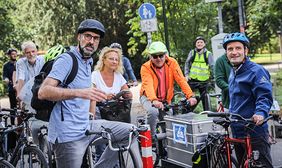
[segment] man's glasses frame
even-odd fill
[[[82,34],[83,38],[87,41],[91,41],[93,39],[94,42],[99,42],[100,40],[100,36],[93,36],[90,34],[85,33],[87,34]]]
[[[160,58],[161,59],[165,56],[164,52],[163,54],[151,54],[152,58],[155,59]]]

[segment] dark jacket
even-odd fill
[[[269,72],[260,65],[256,64],[257,63],[252,62],[247,58],[246,62],[241,65],[237,70],[232,70],[230,74],[229,82],[230,105],[229,109],[231,113],[235,113],[239,114],[245,118],[251,118],[255,114],[264,116],[264,118],[268,117],[269,113],[271,107],[273,102],[272,95],[272,84],[270,80],[270,76]],[[262,135],[266,136],[268,132],[268,125],[264,124],[262,127],[258,126],[254,128],[254,131],[250,132],[252,137],[257,137],[258,135]],[[233,124],[231,128],[234,136],[237,137],[244,137],[245,135],[244,127],[240,124]]]

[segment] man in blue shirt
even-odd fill
[[[268,126],[266,123],[261,125],[264,119],[268,117],[271,106],[273,101],[272,96],[272,86],[269,72],[262,67],[262,66],[250,61],[250,60],[247,56],[249,48],[249,40],[243,33],[232,33],[225,36],[223,42],[223,46],[226,51],[227,56],[233,68],[231,71],[229,79],[229,86],[230,104],[229,109],[231,113],[239,114],[245,118],[252,118],[254,122],[257,126],[250,132],[252,149],[254,151],[259,151],[259,157],[258,161],[268,168],[273,168],[270,153],[270,145],[268,141]],[[246,137],[246,132],[242,123],[233,123],[231,127],[234,138],[242,138]],[[234,144],[236,155],[240,165],[244,165],[243,157],[246,153],[245,144],[241,144]]]
[[[52,69],[39,90],[38,97],[42,99],[52,100],[57,102],[53,109],[49,122],[48,135],[48,139],[53,145],[57,167],[62,168],[80,168],[82,163],[82,159],[87,148],[93,139],[98,138],[97,135],[87,136],[85,135],[85,131],[89,129],[97,131],[101,131],[103,130],[102,126],[111,130],[113,134],[113,143],[122,143],[127,142],[128,138],[129,132],[133,125],[125,123],[102,120],[93,120],[89,121],[89,111],[94,111],[96,105],[92,106],[97,101],[103,101],[107,98],[104,92],[93,87],[91,83],[91,67],[93,62],[92,58],[92,54],[97,50],[100,40],[104,36],[105,32],[104,26],[99,21],[92,19],[85,19],[78,27],[77,35],[78,45],[71,47],[70,51],[74,53],[78,62],[78,72],[72,83],[68,84],[68,88],[62,88],[62,84],[66,79],[73,65],[71,56],[65,53],[59,56],[54,63]],[[95,165],[95,167],[113,167],[116,163],[118,159],[118,153],[111,150],[107,147],[101,157]],[[135,154],[140,156],[137,139],[133,139],[132,146],[133,151]],[[141,158],[139,156],[139,166],[142,166]],[[105,139],[102,143],[106,143]]]

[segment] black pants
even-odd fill
[[[258,161],[264,165],[267,167],[265,168],[273,168],[272,163],[272,161],[270,151],[270,145],[267,137],[262,137],[260,138],[252,138],[251,140],[252,150],[255,151],[259,151],[259,157]],[[237,159],[240,166],[241,167],[243,167],[245,159],[244,161],[243,158],[245,158],[246,153],[245,144],[235,144],[234,146]]]
[[[188,81],[189,85],[194,93],[197,89],[198,89],[200,93],[200,99],[202,102],[203,110],[206,111],[211,110],[208,103],[209,103],[207,99],[208,88],[207,87],[207,83],[200,81],[192,79]]]
[[[17,103],[16,94],[15,90],[11,90],[13,91],[9,91],[8,94],[10,104],[10,108],[13,109],[17,107]],[[11,124],[14,125],[15,123],[15,118],[13,117],[11,117]]]

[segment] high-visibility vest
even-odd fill
[[[199,52],[194,51],[192,52],[196,52],[194,60],[191,66],[190,73],[189,77],[191,77],[191,79],[195,79],[201,81],[205,81],[209,79],[210,77],[210,70],[208,62],[207,64],[204,57],[205,54],[208,58],[208,56],[210,52],[208,51],[206,51],[206,53],[201,54],[201,58],[198,53]]]

